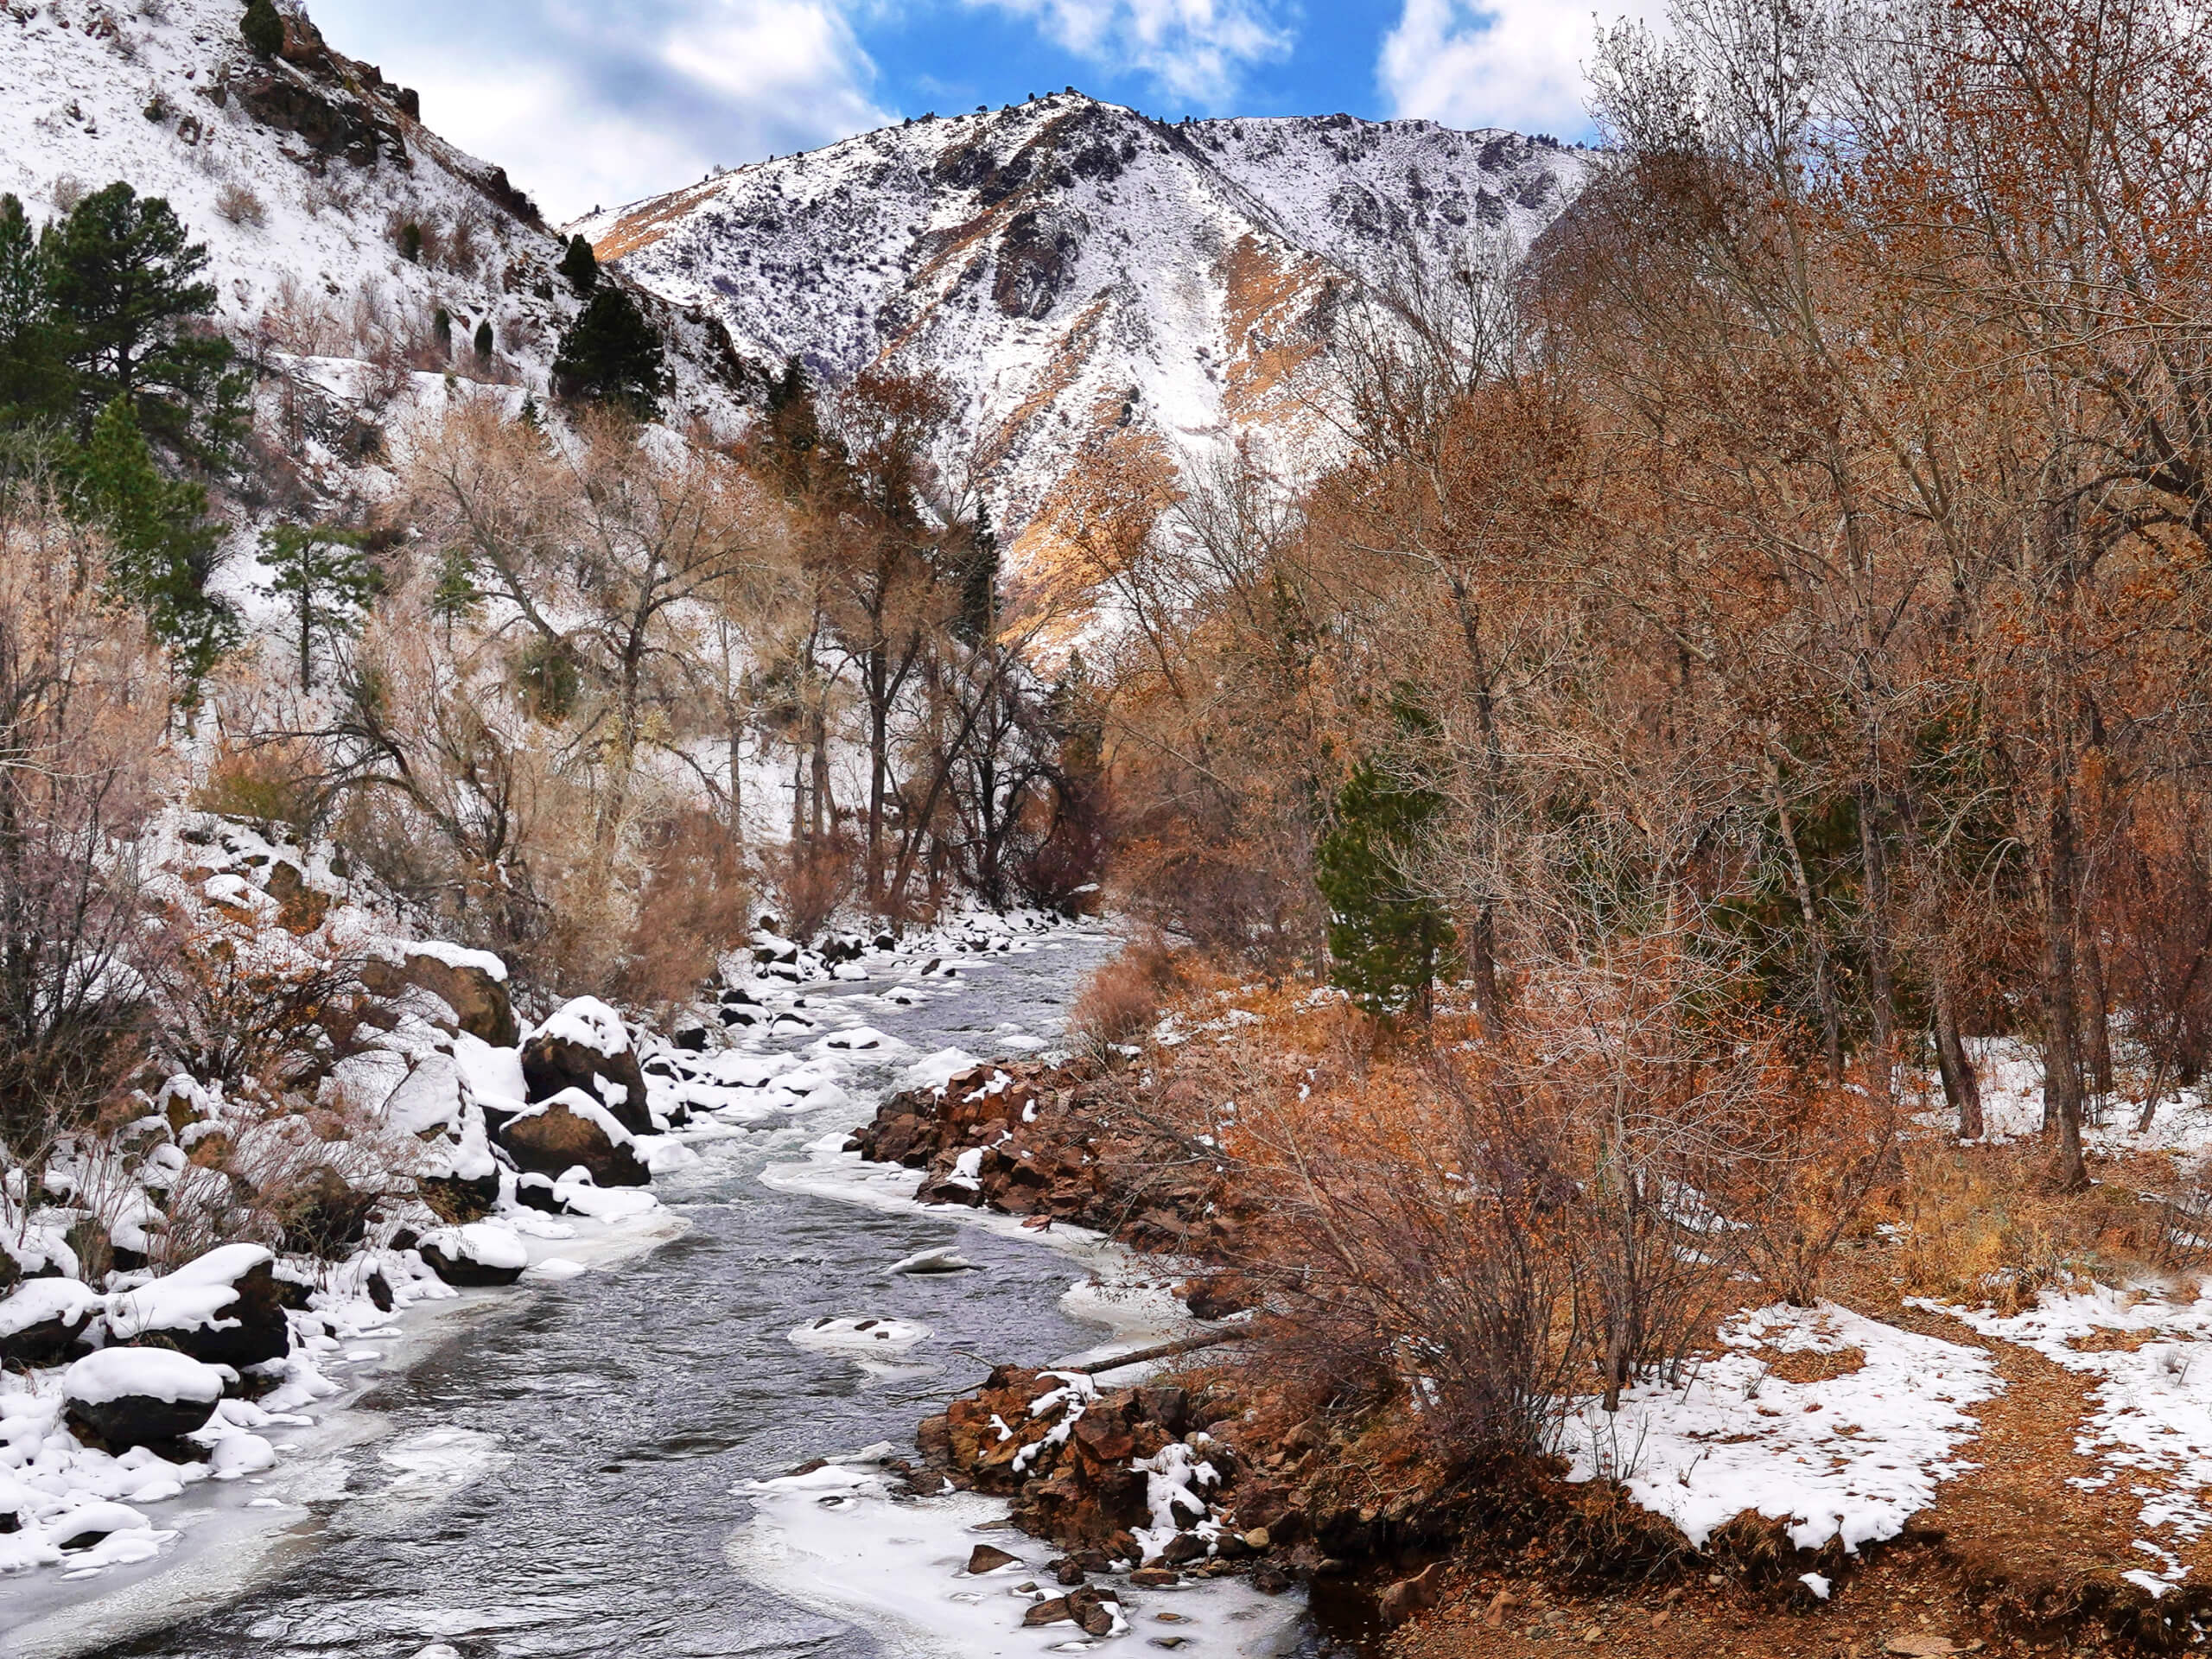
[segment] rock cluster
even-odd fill
[[[1243,1224],[1207,1150],[1159,1127],[1121,1097],[1116,1078],[1080,1078],[1066,1070],[982,1065],[956,1074],[941,1090],[910,1090],[889,1098],[847,1144],[871,1160],[925,1170],[918,1199],[1081,1222],[1139,1249],[1211,1254],[1230,1244]]]

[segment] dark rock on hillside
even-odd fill
[[[364,985],[375,995],[393,996],[412,985],[437,997],[453,1009],[459,1028],[496,1047],[514,1047],[520,1039],[507,986],[482,966],[450,963],[442,957],[422,952],[408,952],[398,963],[374,960],[365,964],[360,974]]]

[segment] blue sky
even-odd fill
[[[334,46],[422,90],[425,120],[462,146],[501,164],[558,219],[676,187],[724,167],[817,146],[906,115],[994,106],[1067,86],[1158,115],[1351,113],[1366,117],[1424,116],[1461,126],[1506,126],[1575,138],[1587,132],[1581,78],[1594,21],[1585,0],[313,0],[312,12]],[[1611,0],[1605,15],[1642,10],[1654,0]]]

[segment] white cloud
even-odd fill
[[[1278,17],[1276,0],[965,0],[969,5],[988,5],[1033,21],[1065,49],[1107,67],[1135,69],[1149,76],[1168,92],[1212,107],[1234,96],[1248,67],[1287,56],[1294,41],[1294,31]]]
[[[1569,0],[1404,0],[1400,20],[1384,40],[1376,71],[1381,86],[1399,116],[1430,118],[1460,128],[1504,127],[1573,137],[1589,127],[1584,69],[1593,51],[1598,21],[1591,6]],[[1610,0],[1605,14],[1654,16],[1662,9],[1652,0],[1626,5]]]
[[[379,62],[391,78],[422,91],[425,122],[454,143],[499,164],[556,220],[678,187],[713,167],[820,145],[893,119],[873,102],[874,68],[836,0],[643,0],[618,6],[557,0],[317,0],[314,15],[337,50]]]

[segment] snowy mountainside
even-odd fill
[[[417,95],[331,48],[303,11],[287,6],[282,55],[263,60],[241,39],[238,0],[137,0],[134,5],[29,1],[0,10],[0,190],[20,195],[35,223],[62,214],[82,194],[122,179],[143,195],[165,197],[208,251],[222,325],[260,371],[264,413],[283,403],[287,440],[309,492],[331,500],[376,490],[375,461],[386,419],[402,419],[415,391],[405,372],[451,369],[464,378],[508,381],[543,396],[558,339],[581,303],[555,270],[564,243],[498,168],[462,153],[422,124]],[[737,417],[720,329],[654,306],[671,339],[677,419],[696,412],[727,425]],[[392,409],[331,408],[332,363],[381,359]],[[493,325],[493,355],[480,360],[470,344],[480,322]],[[433,319],[445,311],[451,345],[438,341]]]
[[[1421,121],[1370,123],[1350,118],[1223,119],[1172,125],[1070,92],[970,117],[918,118],[806,154],[740,168],[664,196],[596,213],[578,225],[600,254],[652,292],[720,318],[744,357],[772,364],[798,356],[831,384],[872,367],[943,375],[956,390],[988,473],[1001,525],[1045,524],[1074,458],[1121,430],[1147,435],[1173,458],[1245,432],[1294,430],[1311,417],[1295,385],[1350,278],[1498,238],[1523,248],[1573,201],[1593,161],[1589,152],[1502,131],[1459,132]]]

